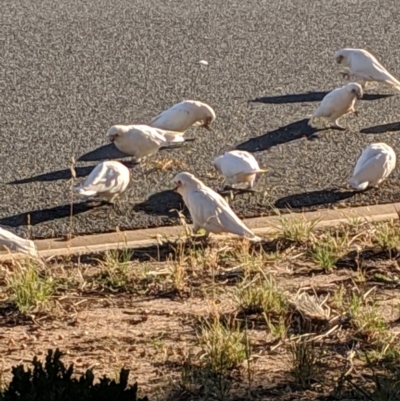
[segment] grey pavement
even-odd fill
[[[1,161],[0,224],[31,238],[62,236],[70,231],[79,234],[177,224],[176,209],[182,209],[182,199],[171,191],[173,175],[183,170],[190,171],[215,189],[222,183],[210,162],[229,145],[253,152],[261,166],[270,170],[255,184],[259,194],[240,194],[230,203],[241,218],[272,214],[274,208],[304,210],[342,205],[363,205],[400,201],[398,168],[381,187],[361,194],[339,189],[350,176],[358,156],[367,143],[386,141],[400,156],[400,97],[390,88],[374,84],[359,105],[360,117],[348,116],[341,121],[348,129],[344,132],[329,129],[316,132],[307,125],[307,119],[327,92],[344,84],[332,55],[339,47],[361,47],[373,51],[394,75],[400,76],[400,8],[397,0],[297,0],[197,0],[33,0],[29,1],[1,0],[0,49],[0,155]],[[116,208],[107,205],[93,206],[71,193],[70,157],[85,159],[76,163],[77,182],[87,176],[98,161],[119,156],[111,150],[106,135],[108,127],[117,123],[145,123],[163,110],[184,99],[199,99],[212,105],[218,114],[212,132],[192,127],[185,136],[196,139],[179,149],[163,150],[144,164],[133,167],[134,180]],[[158,168],[169,159],[173,161],[165,171]],[[209,67],[199,67],[201,58],[209,62]]]

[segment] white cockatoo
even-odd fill
[[[356,164],[352,177],[348,180],[348,184],[353,188],[359,190],[363,190],[377,185],[387,178],[394,169],[396,165],[396,155],[392,147],[384,143],[373,143],[364,149]]]
[[[362,87],[365,88],[367,83],[371,81],[382,82],[400,91],[400,82],[383,67],[381,63],[371,54],[367,51],[362,49],[343,48],[337,51],[334,56],[338,64],[342,65],[348,71],[340,73],[345,77],[346,76],[352,75],[360,79]]]
[[[114,125],[108,129],[108,137],[120,151],[128,155],[134,156],[137,161],[145,157],[157,153],[160,147],[184,142],[183,133],[159,129],[145,125]]]
[[[252,189],[256,178],[256,174],[261,173],[265,173],[267,170],[260,169],[259,164],[252,154],[248,152],[239,150],[230,150],[232,151],[227,151],[222,155],[214,159],[213,164],[220,174],[224,176],[229,185],[244,183],[248,183],[248,189]]]
[[[11,251],[15,251],[19,253],[24,253],[37,258],[37,250],[35,245],[33,241],[31,240],[24,239],[14,234],[13,233],[2,228],[0,228],[0,245],[4,248]]]
[[[201,228],[205,228],[207,238],[210,233],[221,233],[223,232],[235,234],[249,239],[253,241],[260,241],[261,239],[254,234],[237,216],[230,207],[228,203],[217,193],[207,186],[193,175],[187,172],[183,172],[176,175],[173,180],[175,185],[175,189],[182,197],[185,203],[188,208],[193,221],[193,231],[196,232]]]
[[[96,166],[91,172],[84,182],[74,188],[75,191],[80,195],[88,197],[97,196],[105,199],[110,202],[111,202],[125,191],[131,179],[131,171],[123,164],[117,161],[104,161]]]
[[[200,126],[210,130],[210,124],[215,120],[216,116],[215,112],[212,107],[205,103],[193,100],[188,100],[181,102],[162,112],[152,120],[149,125],[153,127],[171,131],[184,132],[193,125]]]
[[[338,124],[338,119],[352,111],[358,117],[358,112],[355,107],[357,100],[363,98],[363,90],[360,84],[356,83],[349,83],[341,87],[336,89],[327,94],[313,114],[307,125],[311,125],[313,119],[318,118],[325,118],[331,122],[335,128],[346,129]]]

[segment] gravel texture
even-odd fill
[[[310,209],[335,205],[360,205],[400,201],[397,189],[398,170],[378,189],[359,194],[337,189],[347,180],[362,149],[369,143],[383,141],[391,145],[400,155],[400,140],[397,133],[400,129],[400,98],[388,87],[373,85],[359,107],[360,117],[348,116],[342,120],[348,131],[327,130],[316,132],[307,126],[307,119],[326,93],[343,83],[332,56],[339,47],[362,47],[373,51],[393,74],[400,75],[400,52],[395,45],[400,39],[398,0],[363,0],[343,1],[321,0],[196,1],[184,0],[57,0],[35,0],[29,1],[1,0],[0,46],[2,50],[0,84],[1,88],[0,109],[1,160],[0,225],[12,227],[14,231],[37,238],[65,235],[71,228],[77,234],[177,224],[176,213],[170,210],[183,208],[180,196],[170,191],[172,178],[179,171],[186,170],[194,173],[212,187],[219,187],[221,182],[210,162],[230,144],[253,152],[262,166],[270,170],[257,181],[256,189],[261,193],[239,195],[230,203],[239,216],[248,217],[271,214],[274,206],[281,208]],[[134,166],[134,181],[117,207],[103,205],[96,207],[74,196],[74,217],[70,221],[70,158],[89,160],[77,162],[77,181],[83,179],[100,160],[113,156],[106,135],[108,127],[117,123],[146,123],[161,111],[185,99],[199,99],[213,106],[218,114],[211,133],[201,128],[191,128],[186,136],[197,139],[179,149],[163,150],[143,164]],[[156,161],[173,159],[166,171],[156,169]],[[209,62],[208,68],[197,64],[202,58]]]

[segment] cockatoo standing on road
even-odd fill
[[[338,88],[332,91],[325,96],[319,106],[315,111],[309,121],[308,125],[312,124],[313,119],[318,118],[326,118],[332,123],[334,128],[346,129],[338,124],[338,119],[352,111],[357,117],[358,112],[355,108],[357,100],[362,98],[363,94],[363,90],[360,84],[356,83],[350,83],[340,88]]]
[[[364,149],[356,164],[352,178],[348,179],[348,184],[352,187],[358,190],[363,190],[378,185],[386,178],[387,178],[394,169],[396,165],[396,155],[392,147],[384,143],[373,143]]]
[[[172,131],[184,132],[193,125],[201,126],[211,131],[210,124],[215,120],[216,116],[212,107],[205,103],[199,101],[187,100],[177,104],[162,112],[151,121],[150,126],[153,127],[165,130]]]
[[[381,63],[371,54],[368,51],[361,49],[344,48],[337,51],[334,56],[338,64],[342,65],[349,71],[346,73],[340,73],[344,76],[352,75],[360,79],[363,89],[365,89],[367,83],[372,81],[381,82],[393,87],[400,92],[400,82],[383,67]]]
[[[207,186],[193,175],[187,172],[183,172],[176,175],[173,181],[175,185],[175,190],[182,196],[184,201],[190,212],[193,222],[193,231],[196,232],[201,228],[205,228],[207,238],[210,233],[221,233],[223,232],[235,234],[242,237],[245,237],[253,241],[260,241],[261,239],[254,234],[236,215],[225,200],[217,193]]]
[[[105,199],[110,202],[111,202],[125,191],[131,179],[131,171],[124,165],[117,161],[104,161],[96,166],[83,183],[73,189],[81,195],[88,197],[97,196]]]
[[[109,138],[121,152],[134,157],[138,161],[145,157],[156,154],[161,147],[184,142],[183,133],[181,132],[171,132],[173,131],[159,129],[145,125],[115,125],[109,128],[108,133]]]
[[[254,156],[248,152],[239,150],[226,151],[223,155],[222,155],[214,159],[213,164],[220,174],[222,174],[226,179],[229,185],[243,183],[247,183],[249,190],[253,188],[257,173],[264,173],[267,171],[260,168],[258,163]]]

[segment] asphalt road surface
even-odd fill
[[[222,183],[210,162],[229,145],[250,151],[269,172],[260,177],[255,187],[260,193],[239,195],[230,203],[241,218],[272,214],[273,208],[303,210],[342,205],[361,205],[400,201],[398,168],[379,189],[360,194],[338,189],[349,178],[360,152],[369,143],[383,141],[390,144],[400,156],[400,97],[390,88],[373,84],[359,105],[360,117],[348,116],[341,121],[348,129],[344,132],[325,130],[316,132],[307,126],[307,119],[326,93],[344,83],[332,55],[340,47],[361,47],[373,51],[390,71],[400,77],[400,10],[397,0],[259,0],[255,1],[231,0],[33,0],[29,1],[1,0],[0,51],[0,150],[1,164],[0,223],[25,236],[36,238],[62,236],[71,230],[78,234],[177,224],[175,209],[182,209],[182,199],[171,191],[174,174],[189,170],[215,189]],[[196,139],[179,149],[161,151],[143,165],[135,166],[133,182],[117,207],[89,205],[84,199],[71,195],[70,157],[85,159],[76,163],[77,182],[83,179],[99,161],[116,156],[108,144],[106,134],[108,127],[117,123],[145,123],[163,110],[185,99],[199,99],[213,106],[217,114],[212,133],[200,128],[191,128],[185,136]],[[209,62],[208,68],[197,63],[203,59]],[[74,216],[70,219],[72,199]],[[172,160],[163,171],[159,168]]]

